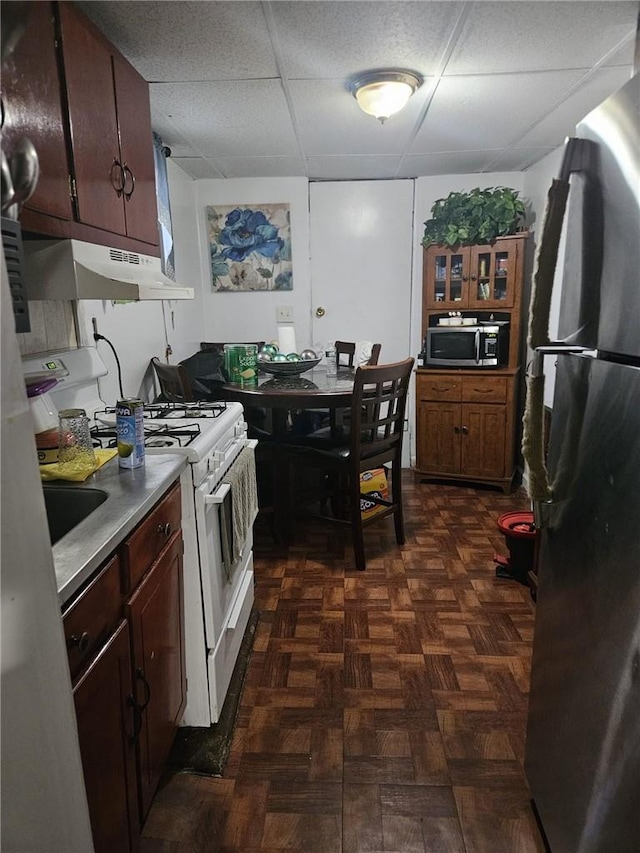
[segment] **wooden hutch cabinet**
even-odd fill
[[[479,324],[499,321],[509,323],[509,345],[504,364],[496,368],[471,368],[419,367],[416,372],[416,472],[427,477],[486,483],[510,491],[515,472],[520,376],[521,310],[528,233],[499,238],[492,244],[460,247],[454,250],[444,246],[432,246],[424,250],[422,321],[423,340],[428,328],[449,322],[449,312],[460,312],[460,319]]]

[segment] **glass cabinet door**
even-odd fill
[[[508,243],[498,243],[494,245],[473,246],[471,254],[470,269],[469,307],[512,307],[514,303],[514,297],[516,258],[516,241]]]
[[[469,248],[456,251],[437,247],[427,250],[424,267],[424,280],[423,284],[426,307],[435,308],[455,307],[459,309],[466,306],[468,295],[467,291],[469,279]]]

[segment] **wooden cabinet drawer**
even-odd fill
[[[72,680],[81,671],[84,665],[106,641],[120,618],[122,607],[121,582],[121,561],[117,554],[111,559],[63,615],[63,625]]]
[[[126,593],[133,590],[169,540],[181,527],[181,495],[179,483],[177,483],[138,526],[124,544],[122,551],[124,563],[124,583]]]
[[[422,374],[417,374],[417,394],[419,399],[426,400],[452,402],[460,402],[462,399],[462,377],[458,376],[429,376]]]
[[[462,399],[466,402],[475,402],[502,403],[506,402],[507,396],[507,377],[477,376],[479,377],[464,376],[462,386]]]

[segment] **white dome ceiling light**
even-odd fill
[[[364,112],[375,117],[382,123],[392,115],[398,112],[405,106],[409,99],[422,84],[423,80],[417,74],[407,71],[385,70],[367,73],[356,78],[350,85],[351,92]]]

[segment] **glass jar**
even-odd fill
[[[96,467],[96,459],[90,434],[89,422],[85,409],[65,409],[59,411],[58,444],[58,463],[63,474],[74,476],[92,472]]]

